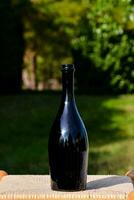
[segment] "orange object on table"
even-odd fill
[[[7,172],[3,171],[5,170],[0,170],[0,179],[4,178],[3,177],[8,175]]]

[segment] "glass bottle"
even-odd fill
[[[50,131],[48,147],[49,162],[51,181],[51,187],[53,190],[74,191],[85,190],[86,188],[87,175],[88,157],[88,138],[87,134],[86,129],[77,109],[75,101],[74,92],[74,73],[75,69],[73,64],[63,64],[62,67],[62,80],[63,88],[61,102],[57,115]]]

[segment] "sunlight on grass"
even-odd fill
[[[42,94],[27,94],[12,96],[2,96],[0,99],[0,156],[2,159],[0,163],[0,169],[7,170],[8,173],[23,174],[43,174],[48,173],[48,165],[47,144],[49,132],[51,126],[57,112],[58,107],[60,103],[60,94]],[[134,168],[133,152],[134,140],[134,95],[108,96],[88,96],[77,96],[76,100],[78,108],[85,123],[88,132],[90,145],[89,162],[89,174],[123,174],[128,170]]]

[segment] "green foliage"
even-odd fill
[[[36,53],[37,59],[37,72],[38,80],[46,80],[50,78],[54,77],[58,78],[60,76],[59,71],[59,67],[62,62],[71,62],[70,45],[70,37],[66,29],[67,29],[69,25],[70,22],[70,26],[74,23],[68,12],[66,12],[69,4],[65,6],[67,2],[57,1],[51,1],[41,0],[39,1],[33,1],[30,8],[30,14],[26,15],[23,16],[24,22],[25,32],[24,36],[26,41],[26,44],[27,48]]]
[[[36,75],[37,82],[45,81],[52,77],[59,79],[60,75],[60,71],[59,68],[62,63],[74,62],[80,65],[82,67],[77,67],[77,84],[78,88],[89,88],[92,84],[91,88],[97,87],[118,92],[130,92],[134,91],[134,69],[133,71],[134,56],[134,4],[132,0],[116,0],[118,1],[110,0],[76,0],[30,0],[12,0],[14,6],[21,17],[24,27],[24,36],[26,47],[26,51],[30,51],[36,58],[36,62],[34,68]],[[30,64],[30,61],[24,64],[29,68]],[[85,77],[83,82],[80,76]]]
[[[94,67],[99,68],[103,71],[108,72],[110,76],[110,81],[109,79],[110,84],[115,91],[120,91],[129,92],[134,91],[134,72],[133,68],[134,58],[134,13],[134,6],[132,1],[125,1],[121,0],[116,2],[111,0],[109,1],[100,0],[92,1],[92,6],[90,6],[89,10],[81,21],[79,33],[77,37],[72,40],[75,49],[81,49],[83,56],[88,58],[93,62]]]
[[[60,77],[60,73],[59,68],[62,63],[67,63],[72,62],[72,56],[71,51],[72,47],[71,44],[71,40],[75,37],[77,26],[82,14],[86,8],[86,3],[79,0],[80,1],[72,0],[74,1],[66,0],[61,1],[49,0],[45,0],[33,1],[25,0],[24,2],[20,1],[15,1],[14,4],[20,10],[18,11],[22,13],[22,17],[24,26],[24,36],[26,43],[26,49],[31,51],[35,53],[37,58],[37,66],[36,73],[38,81],[45,80],[53,77],[58,78]]]

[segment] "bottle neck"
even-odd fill
[[[62,71],[62,83],[63,87],[62,96],[64,102],[69,102],[74,101],[74,70],[70,70],[72,71]]]

